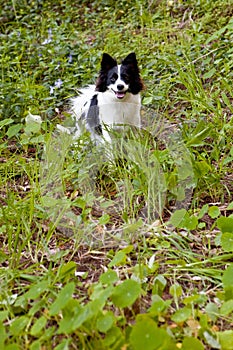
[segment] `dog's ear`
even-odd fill
[[[117,61],[108,54],[107,53],[103,53],[101,64],[101,68],[100,71],[99,76],[96,83],[96,91],[105,92],[107,89],[107,79],[108,71],[114,67],[117,66]]]
[[[133,82],[134,83],[130,84],[130,90],[132,93],[133,94],[137,94],[142,90],[144,89],[144,85],[142,80],[140,76],[140,73],[137,60],[136,58],[136,54],[133,52],[132,52],[122,61],[122,65],[126,65],[131,77],[133,77]]]
[[[109,70],[117,65],[117,61],[108,54],[107,53],[103,53],[101,64],[101,69],[104,70],[108,71]]]
[[[133,52],[131,52],[122,62],[123,65],[132,64],[137,65],[137,63],[136,54]]]

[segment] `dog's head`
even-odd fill
[[[116,60],[109,55],[104,52],[101,63],[101,68],[99,76],[96,85],[96,91],[103,92],[108,90],[114,93],[117,99],[123,100],[127,93],[131,93],[135,95],[139,93],[143,88],[143,83],[140,76],[138,65],[135,53],[133,52],[128,55],[122,62],[119,66]]]

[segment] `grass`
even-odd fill
[[[233,233],[232,164],[233,160],[232,129],[232,1],[152,1],[110,1],[104,4],[97,1],[81,1],[76,3],[66,0],[55,3],[51,1],[1,1],[1,31],[0,184],[0,349],[146,349],[214,349],[231,350],[233,342],[232,322],[233,306]],[[107,52],[120,59],[132,51],[136,52],[146,88],[143,94],[143,130],[125,130],[126,139],[116,137],[114,148],[118,162],[105,158],[99,149],[90,148],[89,134],[85,134],[73,145],[68,135],[57,135],[55,129],[57,123],[70,125],[71,121],[67,110],[68,100],[77,94],[80,87],[96,81],[102,52]],[[122,162],[122,151],[126,162]]]

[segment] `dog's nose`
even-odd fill
[[[118,91],[120,91],[124,89],[124,85],[122,84],[118,84],[117,87]]]

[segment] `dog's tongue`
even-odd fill
[[[125,96],[125,92],[123,92],[117,91],[116,94],[117,98],[121,99],[122,98]]]

